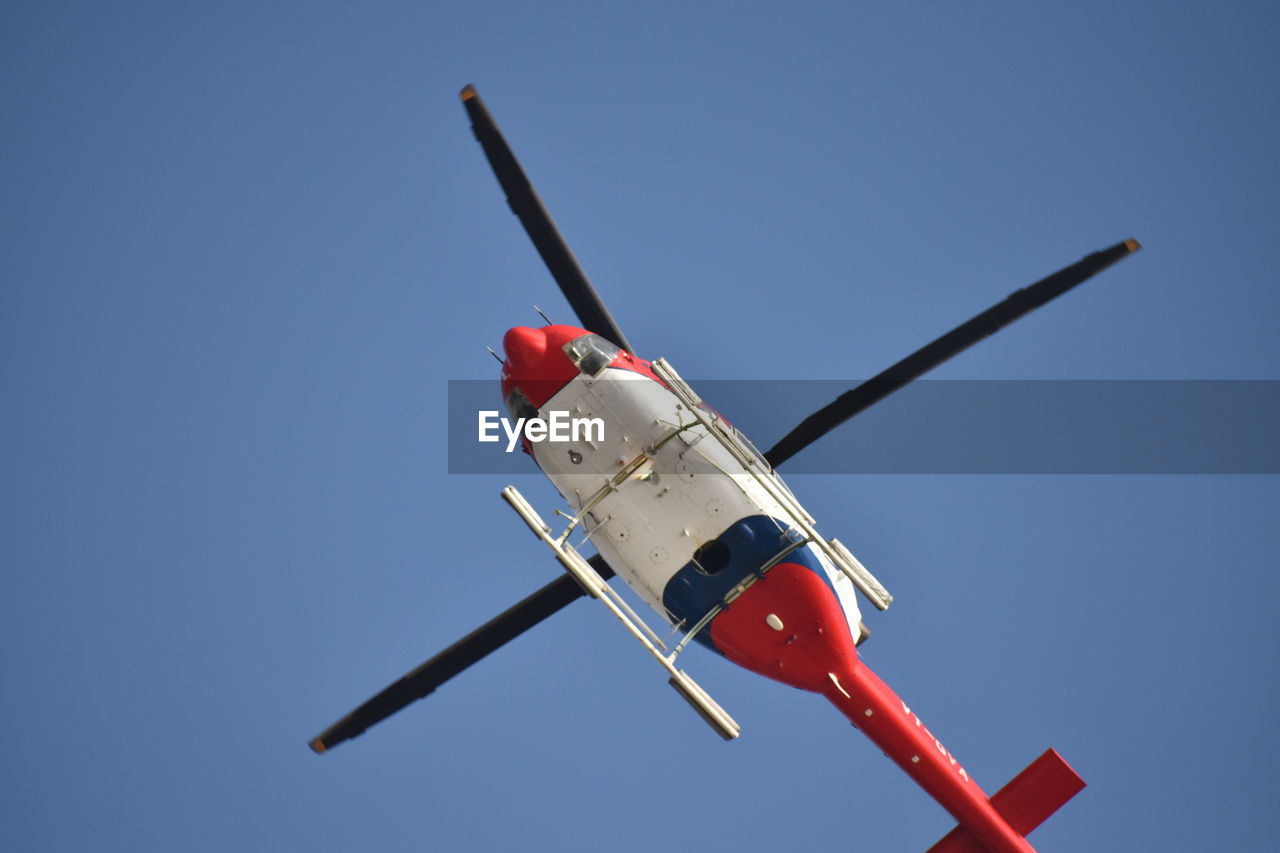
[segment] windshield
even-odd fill
[[[517,421],[521,419],[529,419],[538,417],[538,409],[532,404],[528,398],[519,388],[514,388],[505,400],[506,407],[512,419]]]
[[[564,351],[582,373],[596,377],[621,354],[621,349],[594,333],[588,333],[573,340],[564,345]]]

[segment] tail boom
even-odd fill
[[[963,767],[900,698],[861,660],[843,674],[833,673],[825,695],[843,714],[925,791],[954,816],[971,840],[978,843],[974,853],[1035,853],[1034,849],[1005,818]]]
[[[785,684],[822,694],[913,780],[956,818],[960,826],[929,853],[1036,853],[1024,836],[1084,786],[1082,781],[1053,750],[1047,753],[990,799],[957,760],[888,685],[859,658],[849,625],[834,593],[818,574],[799,564],[781,562],[716,615],[709,626],[715,647],[732,662]]]

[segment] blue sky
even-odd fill
[[[522,4],[33,4],[1,12],[0,386],[7,402],[0,499],[0,662],[3,672],[0,848],[15,850],[650,850],[664,848],[925,850],[952,821],[821,700],[760,679],[695,648],[684,665],[744,726],[740,741],[722,744],[664,684],[659,671],[605,615],[579,603],[392,721],[318,759],[305,741],[384,684],[554,576],[557,568],[497,498],[505,478],[446,474],[447,380],[497,376],[489,354],[507,327],[570,315],[497,190],[455,95],[469,81],[484,95],[587,271],[643,357],[665,356],[688,377],[861,379],[1042,274],[1131,235],[1145,251],[945,366],[935,376],[956,379],[1277,379],[1278,17],[1269,3],[1076,3],[1065,4]],[[1278,586],[1275,476],[810,476],[790,481],[824,531],[843,540],[897,595],[864,654],[989,791],[1052,744],[1090,785],[1031,838],[1041,851],[1267,850],[1274,842],[1277,669],[1271,643]],[[548,513],[555,495],[533,472],[517,484]],[[750,433],[751,411],[727,413]]]

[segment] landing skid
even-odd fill
[[[601,603],[649,652],[669,674],[668,682],[723,739],[732,740],[740,734],[741,727],[690,677],[673,663],[680,649],[664,655],[665,646],[652,630],[642,621],[619,595],[566,540],[576,524],[576,519],[560,537],[555,537],[540,516],[514,486],[507,486],[500,494],[545,545],[551,549],[560,563],[588,595]]]

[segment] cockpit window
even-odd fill
[[[703,401],[696,405],[715,421],[719,421],[734,434],[740,444],[752,454],[761,465],[761,470],[768,471],[773,469],[764,456],[747,436],[730,423],[716,410]]]
[[[752,453],[762,466],[762,470],[767,471],[771,470],[771,466],[764,456],[743,432],[734,427],[734,432],[741,443]]]
[[[564,345],[564,351],[582,373],[596,377],[621,354],[621,349],[596,334],[588,333],[573,340]]]
[[[506,407],[513,421],[517,421],[522,418],[529,419],[538,417],[538,411],[523,392],[518,388],[514,388],[505,400]]]

